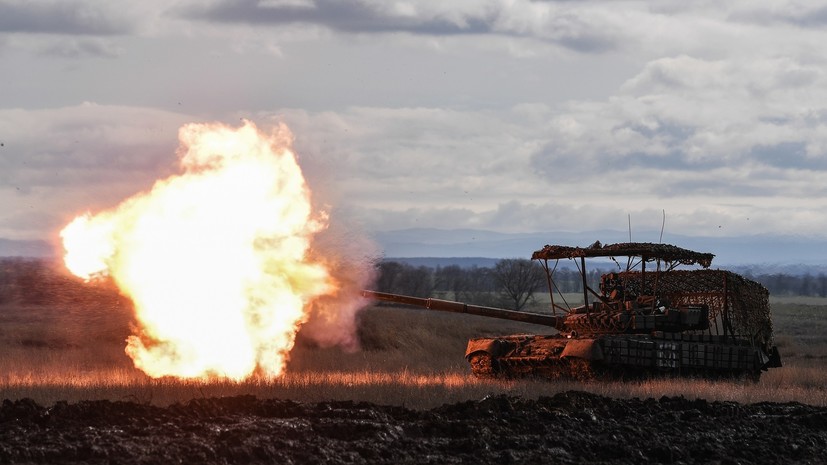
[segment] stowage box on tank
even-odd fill
[[[626,243],[602,245],[598,242],[588,247],[547,245],[531,255],[547,273],[551,298],[551,313],[541,314],[480,306],[438,299],[412,297],[365,290],[364,297],[442,311],[465,313],[525,322],[553,327],[557,331],[547,335],[511,335],[470,340],[465,354],[474,374],[480,377],[515,376],[579,377],[669,374],[688,376],[758,378],[766,369],[781,366],[780,354],[774,345],[768,291],[760,284],[728,271],[709,269],[714,256],[666,244]],[[575,260],[582,279],[584,304],[576,307],[569,306],[559,293],[556,301],[554,275],[559,260]],[[599,290],[592,289],[587,282],[586,259],[610,259],[619,269],[602,275]]]

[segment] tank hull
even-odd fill
[[[512,335],[494,338],[477,338],[469,341],[466,356],[475,375],[481,378],[535,376],[551,378],[563,377],[581,379],[612,377],[627,377],[660,375],[718,377],[744,377],[757,380],[768,367],[781,366],[780,359],[775,349],[770,355],[743,339],[702,334],[670,333],[634,334],[606,335],[572,338],[560,334],[548,335]]]

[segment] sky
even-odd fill
[[[695,236],[792,235],[825,238],[827,228],[827,1],[722,1],[336,0],[205,0],[112,2],[108,0],[0,0],[0,239],[52,239],[76,214],[108,208],[177,171],[178,129],[185,123],[218,121],[237,126],[245,118],[265,129],[283,121],[293,131],[294,146],[317,205],[329,211],[332,219],[369,232],[421,227],[482,229],[511,232],[662,229]]]

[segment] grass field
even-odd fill
[[[467,338],[516,333],[543,333],[546,328],[506,321],[396,307],[371,307],[362,312],[359,333],[363,349],[353,352],[315,347],[300,335],[285,376],[275,380],[253,379],[240,383],[224,381],[184,381],[168,378],[152,380],[134,368],[123,351],[125,339],[130,332],[130,309],[123,300],[107,299],[102,303],[83,299],[52,304],[28,305],[6,302],[0,308],[0,398],[19,399],[27,396],[47,405],[59,400],[74,401],[96,399],[123,400],[164,405],[200,397],[246,394],[306,401],[339,400],[365,401],[422,408],[503,393],[533,398],[573,389],[617,397],[653,397],[681,395],[688,397],[745,402],[772,401],[794,401],[827,406],[827,299],[786,298],[772,300],[777,341],[785,366],[765,373],[759,383],[662,379],[627,382],[590,381],[478,380],[472,376],[463,357]]]

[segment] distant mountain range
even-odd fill
[[[451,230],[419,228],[375,233],[375,239],[384,252],[384,257],[398,259],[411,263],[432,264],[468,264],[482,266],[490,259],[511,258],[530,258],[532,252],[548,244],[588,246],[598,240],[605,244],[629,241],[629,232],[604,230],[582,232],[508,233],[468,229]],[[714,266],[750,270],[757,267],[764,273],[778,273],[797,274],[827,272],[827,238],[816,238],[796,236],[755,235],[740,237],[703,237],[668,234],[663,237],[663,242],[693,250],[715,254]],[[632,240],[636,242],[659,242],[660,232],[645,231],[633,234]]]
[[[372,235],[386,258],[430,266],[457,264],[461,266],[490,266],[501,258],[530,258],[532,252],[548,244],[588,246],[598,240],[605,244],[629,241],[629,233],[623,231],[599,230],[576,233],[566,232],[503,233],[485,230],[418,228],[377,232]],[[668,234],[663,236],[663,242],[702,252],[710,252],[717,255],[712,265],[756,272],[797,274],[827,272],[827,237],[819,238],[795,236],[756,235],[740,237],[703,237]],[[23,241],[0,239],[0,256],[37,257],[55,257],[59,255],[48,242],[35,240]],[[659,242],[660,232],[643,231],[633,233],[633,242]]]

